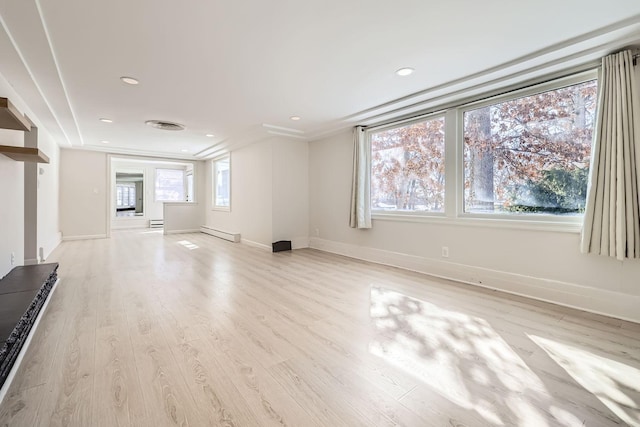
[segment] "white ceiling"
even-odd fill
[[[435,2],[423,0],[296,0],[193,1],[157,0],[62,1],[0,0],[0,58],[0,74],[9,81],[61,146],[183,158],[203,158],[278,134],[302,140],[311,140],[358,123],[372,122],[426,108],[463,91],[469,94],[593,61],[602,55],[640,42],[640,2],[636,0],[542,0],[525,2],[509,0],[455,0]],[[187,129],[179,132],[159,131],[143,124],[151,118],[183,123]],[[138,86],[127,86],[118,77],[131,75],[141,81]],[[394,74],[401,67],[413,67],[417,72],[406,78]],[[99,121],[101,116],[114,120],[110,125]],[[301,116],[299,121],[290,121],[289,116]]]

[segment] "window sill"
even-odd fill
[[[229,212],[231,211],[230,207],[217,207],[215,206],[211,208],[212,211],[223,212]]]
[[[378,211],[372,213],[372,219],[377,220],[392,221],[426,223],[438,223],[442,224],[451,220],[446,217],[444,213],[413,213],[407,212],[403,213],[393,212],[395,213]]]
[[[567,218],[563,220],[552,218],[547,219],[517,218],[494,217],[462,215],[458,217],[448,217],[443,214],[432,214],[392,213],[373,212],[372,215],[373,220],[436,224],[457,226],[484,227],[504,229],[530,230],[537,231],[546,231],[579,234],[582,229],[582,219]]]

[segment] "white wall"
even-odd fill
[[[111,182],[115,182],[116,171],[142,171],[144,174],[144,211],[142,216],[132,217],[115,217],[115,205],[110,207],[111,229],[142,228],[148,227],[149,219],[163,219],[164,212],[163,201],[159,201],[155,200],[155,172],[157,168],[186,170],[188,165],[184,165],[185,161],[175,161],[180,163],[172,164],[165,161],[155,161],[148,159],[131,157],[127,156],[128,161],[117,160],[119,157],[112,160],[111,169]],[[203,173],[203,162],[190,162],[195,171],[194,174],[196,178],[194,183],[196,194],[196,202],[198,199],[198,194],[201,190],[198,184],[198,175]],[[114,188],[110,188],[111,195],[110,206],[115,199],[115,192]],[[129,160],[139,160],[139,162],[133,162]],[[185,192],[186,190],[186,180],[185,182]]]
[[[491,287],[632,320],[640,321],[640,260],[619,262],[614,259],[581,254],[579,250],[580,235],[576,233],[507,229],[498,227],[474,226],[433,223],[417,223],[382,220],[374,220],[371,230],[355,230],[348,227],[352,160],[352,137],[350,131],[326,139],[310,143],[309,151],[310,197],[310,222],[311,246],[364,259],[395,265],[480,285]],[[441,256],[441,246],[449,246],[450,257],[445,260]]]
[[[272,146],[271,141],[263,141],[248,146],[231,153],[231,207],[230,211],[213,210],[212,195],[212,164],[209,160],[206,165],[206,194],[205,198],[206,220],[206,225],[221,230],[231,232],[239,232],[243,241],[270,248],[272,235]]]
[[[15,265],[23,265],[24,261],[24,163],[15,161],[3,155],[0,155],[0,201],[0,245],[0,277],[6,275],[13,267],[11,263],[11,254],[15,254]],[[16,131],[0,130],[0,137],[3,145],[9,145],[22,146],[22,133]]]
[[[280,240],[291,240],[294,249],[308,246],[308,142],[294,140],[271,138],[231,152],[231,208],[230,212],[215,210],[212,206],[212,163],[207,161],[207,175],[206,225],[223,231],[240,233],[243,242],[259,246],[270,251],[272,242]]]
[[[39,175],[37,230],[37,246],[44,248],[45,257],[59,244],[58,208],[59,204],[57,190],[58,186],[59,152],[58,144],[41,125],[38,119],[2,75],[0,75],[0,96],[8,98],[20,112],[27,115],[38,128],[38,146],[50,159],[50,164],[37,164],[45,170],[45,175]],[[10,159],[4,155],[0,155],[0,222],[0,277],[4,276],[15,266],[24,265],[24,163]],[[24,146],[24,133],[20,131],[0,129],[0,145]],[[11,266],[11,253],[15,253],[15,264]]]
[[[87,238],[95,238],[106,237],[107,233],[107,154],[99,152],[69,149],[61,149],[60,156],[60,227],[64,239]]]
[[[202,209],[202,204],[191,202],[165,202],[163,215],[164,221],[164,234],[184,233],[193,232],[198,232],[202,224],[204,224],[204,209]]]
[[[272,184],[273,194],[272,241],[291,240],[293,249],[308,247],[309,225],[309,204],[308,143],[295,140],[275,140],[273,144],[273,165]]]
[[[38,144],[40,149],[50,158],[50,164],[38,164],[38,208],[37,231],[38,248],[43,248],[43,252],[45,259],[50,255],[53,250],[57,247],[61,240],[59,213],[59,181],[60,149],[56,142],[51,138],[49,134],[39,129],[39,139]]]

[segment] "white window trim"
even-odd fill
[[[514,214],[470,213],[464,212],[464,161],[463,157],[464,143],[463,137],[464,132],[463,128],[464,124],[463,115],[467,111],[509,100],[533,95],[544,92],[582,83],[591,80],[598,79],[598,70],[591,70],[584,72],[517,90],[505,94],[499,95],[477,102],[473,102],[457,108],[457,128],[456,132],[459,137],[456,142],[459,154],[456,154],[457,170],[456,176],[457,186],[456,191],[457,203],[456,218],[464,221],[468,221],[475,225],[485,224],[489,225],[493,222],[500,227],[512,227],[514,222],[522,225],[515,228],[534,229],[541,229],[537,224],[546,224],[549,229],[557,231],[580,232],[584,215],[563,216],[546,214],[533,215],[529,214]]]
[[[542,92],[582,83],[591,80],[598,79],[599,69],[596,68],[571,75],[528,86],[450,108],[396,121],[368,127],[365,132],[370,143],[371,133],[404,126],[430,118],[445,117],[445,212],[409,212],[372,209],[372,220],[443,224],[483,227],[574,233],[580,233],[582,229],[583,215],[563,216],[552,215],[508,214],[484,214],[464,212],[464,201],[463,116],[465,111],[476,109],[505,100],[533,95]]]
[[[231,153],[230,153],[217,157],[211,160],[211,164],[212,176],[211,175],[212,191],[211,193],[212,197],[212,210],[215,211],[227,212],[231,212],[232,200],[232,166]],[[224,158],[228,159],[229,167],[229,206],[224,206],[216,205],[216,200],[217,196],[216,192],[217,186],[217,172],[216,163],[221,160],[226,159]]]

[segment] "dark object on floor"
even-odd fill
[[[0,387],[3,385],[36,319],[57,279],[57,273],[58,263],[51,263],[17,267],[11,270],[5,277],[0,280],[0,338],[2,346],[0,350]]]
[[[282,240],[284,241],[280,241],[272,243],[272,251],[275,252],[288,251],[292,250],[291,243],[291,241],[286,241]]]

